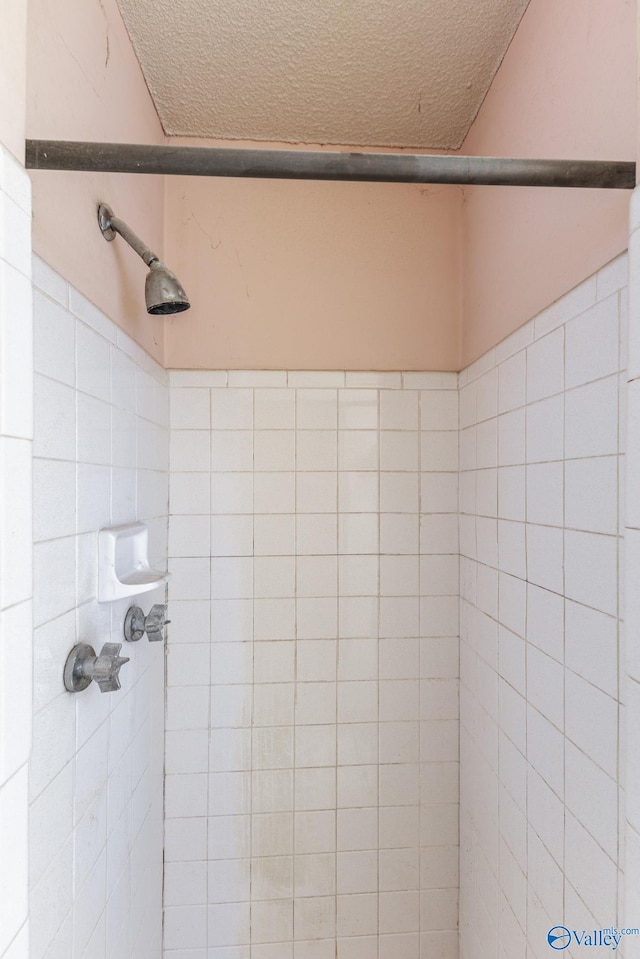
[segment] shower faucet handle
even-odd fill
[[[105,643],[98,656],[90,645],[82,643],[72,649],[67,659],[64,670],[64,684],[66,689],[71,692],[78,692],[87,688],[94,679],[103,693],[120,690],[119,672],[122,665],[129,661],[129,657],[123,657],[119,655],[122,645],[118,643]]]
[[[122,665],[129,661],[129,657],[121,657],[119,654],[122,647],[121,643],[106,643],[96,658],[92,670],[92,677],[96,682],[103,693],[117,690],[121,688],[119,677],[119,672]]]
[[[163,627],[171,622],[165,618],[167,610],[167,606],[163,604],[155,604],[151,609],[145,620],[145,628],[149,642],[163,641],[164,637],[163,631]]]
[[[170,621],[165,619],[167,606],[163,604],[155,604],[146,617],[142,609],[133,605],[126,614],[124,626],[124,637],[129,642],[135,642],[141,639],[146,631],[149,642],[163,641],[164,637],[163,629]]]

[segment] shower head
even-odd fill
[[[190,308],[189,300],[182,286],[176,276],[159,260],[155,260],[150,263],[150,268],[145,281],[145,297],[147,312],[151,314],[160,315],[172,314],[184,311]]]
[[[145,283],[145,301],[148,314],[165,315],[181,312],[190,308],[189,300],[181,284],[177,278],[128,226],[125,222],[114,216],[112,211],[105,203],[98,206],[98,220],[101,231],[106,240],[112,241],[118,232],[150,268]]]

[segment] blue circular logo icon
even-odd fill
[[[566,949],[570,945],[571,939],[571,933],[565,926],[557,926],[548,931],[547,937],[548,943],[553,949],[558,951]]]

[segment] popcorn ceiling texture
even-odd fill
[[[334,0],[302,5],[296,0],[275,0],[267,5],[254,0],[186,0],[118,0],[165,132],[170,135],[372,146],[455,149],[460,146],[480,106],[529,0],[387,0],[375,3]]]

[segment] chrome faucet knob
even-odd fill
[[[124,637],[129,642],[136,642],[143,637],[145,630],[145,617],[142,609],[137,606],[131,606],[127,612],[124,623]]]
[[[101,651],[94,661],[91,678],[96,681],[102,693],[119,690],[121,686],[119,678],[119,672],[122,665],[129,661],[129,657],[123,657],[119,655],[122,645],[118,643],[108,643],[103,646]]]
[[[162,604],[156,604],[151,609],[144,622],[148,640],[152,642],[164,640],[163,628],[171,621],[165,619],[167,606]]]
[[[126,615],[124,625],[124,637],[129,642],[135,642],[141,639],[145,632],[150,642],[160,641],[164,639],[163,627],[171,621],[165,619],[167,605],[155,604],[146,617],[142,609],[137,606],[131,606]]]
[[[71,692],[78,692],[86,689],[94,679],[103,693],[120,689],[119,672],[122,665],[129,661],[129,657],[119,657],[121,644],[107,643],[102,648],[100,654],[96,655],[95,651],[89,644],[79,644],[72,649],[65,664],[64,673],[64,684],[66,689]]]

